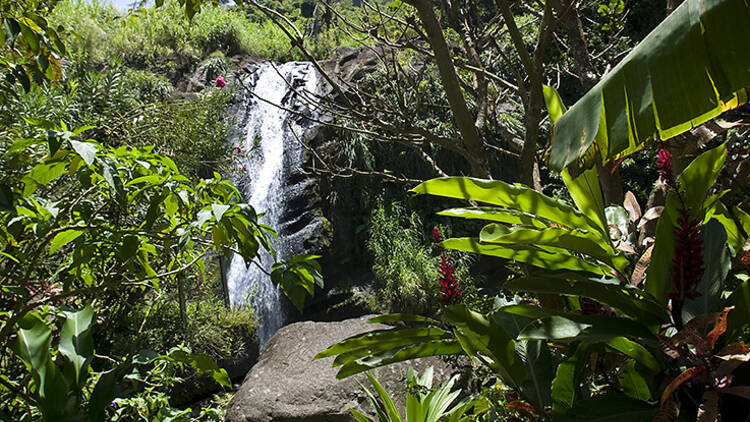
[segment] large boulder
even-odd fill
[[[367,398],[357,381],[372,389],[365,375],[361,374],[341,380],[336,379],[337,368],[331,368],[333,357],[311,361],[317,353],[346,338],[363,332],[388,328],[381,324],[368,324],[367,320],[373,316],[366,316],[337,322],[298,322],[282,328],[269,340],[257,363],[247,375],[242,385],[230,403],[226,418],[227,422],[322,422],[355,421],[349,410],[353,407],[367,414],[372,414]],[[403,391],[407,368],[409,363],[420,373],[430,366],[435,368],[434,386],[440,384],[451,376],[452,366],[437,358],[425,358],[406,363],[395,364],[375,369],[373,373],[396,400],[398,407],[403,409]]]

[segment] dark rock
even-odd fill
[[[280,329],[268,342],[257,363],[247,375],[242,385],[230,403],[226,418],[227,422],[322,422],[355,421],[349,410],[353,407],[366,414],[372,414],[369,403],[357,381],[371,389],[365,374],[361,374],[341,380],[336,379],[337,368],[331,368],[333,357],[312,361],[315,355],[330,346],[350,336],[369,331],[388,328],[381,324],[367,324],[368,316],[336,322],[299,322]],[[396,401],[397,406],[403,410],[403,389],[408,363],[401,363],[375,369],[374,374]],[[439,358],[425,358],[411,362],[415,369],[420,373],[430,366],[435,367],[435,379],[433,385],[438,385],[450,377],[453,368]]]

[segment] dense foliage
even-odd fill
[[[226,113],[237,93],[234,72],[247,58],[324,60],[339,46],[364,47],[349,58],[362,67],[343,76],[319,65],[333,92],[317,104],[332,116],[332,142],[316,153],[321,175],[350,203],[357,245],[348,246],[366,253],[380,308],[392,313],[372,319],[395,327],[355,336],[320,352],[318,358],[334,356],[342,378],[401,361],[430,356],[460,356],[472,369],[464,391],[458,391],[457,376],[433,389],[431,369],[420,378],[410,370],[406,380],[406,409],[401,409],[368,371],[375,394],[365,389],[378,421],[495,420],[519,421],[682,420],[713,421],[745,420],[750,412],[750,213],[747,207],[750,160],[747,121],[749,8],[740,0],[686,1],[682,6],[616,1],[580,5],[568,0],[539,2],[477,1],[245,1],[233,6],[201,1],[167,2],[123,13],[101,3],[70,0],[57,3],[17,0],[1,3],[0,61],[0,420],[221,420],[226,397],[200,410],[175,405],[176,392],[186,379],[202,376],[228,389],[232,381],[218,362],[254,351],[256,320],[251,307],[227,309],[219,259],[237,253],[250,265],[262,249],[273,255],[274,228],[263,225],[231,181],[234,153],[226,143],[234,123]],[[275,263],[270,277],[301,311],[307,296],[324,286],[316,255],[303,255]],[[405,183],[418,198],[402,198]],[[568,111],[562,98],[580,100]],[[374,420],[353,410],[359,421]]]

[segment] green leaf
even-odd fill
[[[644,326],[636,322],[626,318],[586,315],[557,312],[553,313],[543,310],[552,314],[538,319],[527,326],[518,336],[518,340],[530,340],[573,341],[585,340],[593,342],[606,342],[616,337],[623,336],[648,339],[655,339],[654,335]]]
[[[40,185],[46,185],[55,180],[66,172],[66,163],[62,162],[53,162],[55,163],[43,164],[39,164],[33,167],[30,171],[29,176]]]
[[[750,57],[743,53],[750,35],[750,6],[742,0],[730,0],[707,2],[699,0],[686,0],[676,9],[593,88],[589,91],[553,125],[549,166],[558,171],[573,163],[589,151],[596,137],[594,149],[606,160],[624,156],[640,149],[647,139],[668,139],[692,128],[746,101],[745,88],[750,82]],[[589,167],[592,162],[578,163]]]
[[[66,357],[73,367],[73,384],[80,388],[84,386],[87,380],[89,366],[94,353],[94,347],[91,326],[93,321],[94,313],[90,305],[81,310],[76,312],[64,312],[66,318],[60,336],[59,352]]]
[[[567,107],[565,105],[556,89],[553,86],[543,85],[543,93],[547,110],[549,114],[551,123],[554,123],[561,118],[563,114],[567,111]]]
[[[224,214],[231,207],[228,205],[226,205],[215,203],[211,205],[211,206],[213,214],[217,222],[221,220]]]
[[[357,421],[358,422],[374,422],[373,420],[353,408],[350,408],[350,411]]]
[[[399,322],[423,322],[435,324],[440,324],[437,320],[419,315],[399,313],[391,314],[381,315],[370,319],[367,323],[381,323],[385,324]]]
[[[27,43],[31,51],[35,54],[39,53],[40,47],[40,43],[38,35],[29,27],[27,25],[19,23],[20,29],[24,39]]]
[[[491,359],[490,365],[491,369],[510,385],[520,386],[525,377],[526,371],[520,357],[516,354],[516,342],[499,326],[478,313],[468,309],[463,303],[447,307],[444,312],[445,319],[457,327],[454,331],[458,337],[466,353],[472,356],[479,352]]]
[[[652,399],[650,390],[646,381],[636,368],[636,360],[630,360],[626,365],[618,377],[618,380],[624,394],[630,397],[646,402]]]
[[[111,158],[105,156],[100,158],[101,168],[101,174],[110,187],[114,196],[122,206],[126,203],[125,197],[126,199],[124,188],[116,164]]]
[[[529,213],[565,226],[594,231],[601,231],[597,224],[576,210],[560,201],[546,196],[527,187],[519,185],[511,185],[501,181],[491,181],[462,177],[446,177],[427,181],[411,190],[418,194],[425,194],[476,201],[509,208],[518,211]]]
[[[61,232],[55,235],[50,244],[50,254],[52,254],[62,247],[71,242],[85,233],[85,230],[75,229],[70,229]]]
[[[553,380],[554,375],[552,361],[552,356],[546,343],[541,341],[522,341],[516,349],[518,352],[526,368],[526,377],[520,387],[521,392],[531,403],[537,409],[543,409],[551,404],[550,386]]]
[[[424,341],[428,341],[445,339],[448,333],[444,330],[436,327],[418,327],[416,328],[407,328],[383,330],[378,330],[365,333],[350,337],[337,344],[332,346],[316,355],[313,360],[348,353],[359,350],[372,350],[376,352],[390,349],[391,347],[382,345],[395,344],[412,344]]]
[[[373,387],[376,391],[385,409],[389,422],[401,422],[402,420],[395,403],[388,393],[372,374],[369,370],[367,375]]]
[[[78,154],[89,167],[94,163],[98,150],[97,145],[92,143],[86,142],[81,142],[73,140],[70,140],[71,146]]]
[[[104,422],[106,415],[105,409],[112,403],[116,395],[116,389],[125,372],[128,367],[127,365],[122,365],[105,372],[101,375],[96,383],[89,399],[89,415],[92,422]]]
[[[582,271],[602,275],[606,274],[606,268],[591,264],[580,258],[564,253],[552,253],[530,245],[511,245],[489,244],[481,243],[477,238],[455,238],[446,240],[441,243],[444,248],[498,257],[524,263],[548,270],[561,270]]]
[[[724,165],[727,153],[725,144],[722,144],[717,147],[703,153],[691,162],[683,171],[679,177],[678,181],[679,185],[684,191],[684,198],[686,207],[690,210],[693,217],[703,217],[703,204],[708,195],[709,191],[716,181]]]
[[[551,396],[553,413],[560,414],[567,412],[573,405],[579,389],[579,376],[586,363],[586,347],[582,344],[574,348],[562,362],[558,365],[555,376],[551,383]]]
[[[35,315],[28,314],[21,319],[18,323],[17,339],[13,344],[12,349],[16,355],[23,361],[29,371],[34,377],[38,385],[44,384],[46,375],[52,337],[52,331]]]
[[[455,208],[442,211],[437,213],[437,215],[452,217],[456,217],[468,219],[478,219],[498,222],[510,224],[515,224],[531,226],[538,228],[548,228],[549,224],[535,216],[531,214],[515,210],[502,208],[488,207],[472,207],[470,208]]]
[[[464,353],[460,344],[454,340],[438,340],[436,341],[427,341],[418,343],[400,348],[391,349],[375,355],[369,356],[367,358],[343,364],[336,376],[339,379],[345,378],[367,370],[396,363],[425,357],[449,355],[460,355]]]
[[[662,323],[668,321],[668,315],[666,309],[639,289],[620,286],[616,283],[580,277],[566,277],[562,273],[560,278],[554,277],[533,277],[517,278],[504,283],[503,288],[513,291],[524,291],[536,293],[547,293],[580,296],[589,298],[613,307],[630,316],[646,324]]]
[[[561,173],[562,179],[576,205],[581,212],[598,225],[599,230],[608,245],[610,242],[607,221],[605,218],[605,206],[598,178],[596,167],[582,172],[574,178],[565,168]]]
[[[517,226],[509,229],[502,225],[493,223],[484,227],[480,233],[480,241],[486,243],[512,244],[516,245],[523,244],[539,246],[547,246],[564,249],[571,252],[585,254],[614,267],[619,271],[623,271],[629,265],[629,261],[622,255],[616,255],[606,239],[602,238],[600,233],[593,233],[583,230],[574,229],[570,230],[554,227],[547,228],[540,230],[523,226]]]
[[[662,366],[650,352],[641,345],[624,337],[615,337],[607,342],[608,346],[632,358],[639,363],[653,372],[658,373],[662,370]]]

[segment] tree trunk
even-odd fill
[[[487,156],[482,138],[474,123],[474,118],[469,110],[462,92],[458,75],[455,69],[450,51],[443,35],[442,28],[435,15],[432,2],[428,0],[408,0],[416,8],[431,47],[433,51],[440,75],[442,85],[445,90],[455,123],[461,135],[464,149],[469,153],[472,175],[476,177],[491,178]]]

